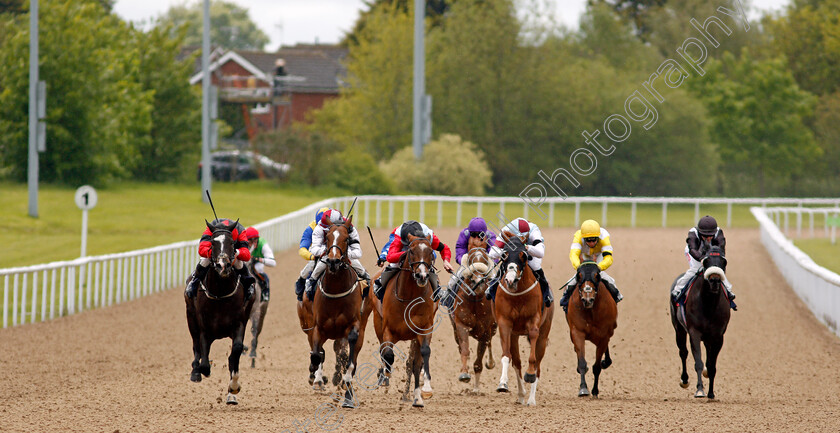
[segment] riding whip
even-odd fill
[[[375,250],[376,251],[378,252],[379,250],[376,246],[375,241],[370,228],[369,226],[366,226],[370,236],[372,242]]]
[[[351,205],[351,206],[348,212],[347,213],[347,218],[349,218],[351,214],[356,202],[358,198],[359,197],[356,197]]]
[[[209,203],[214,214],[214,217],[217,221],[218,219],[218,218],[212,201],[209,190],[205,190]]]

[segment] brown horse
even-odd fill
[[[343,377],[343,386],[346,390],[342,407],[351,408],[356,406],[353,395],[351,383],[357,363],[357,358],[362,346],[364,337],[364,328],[361,322],[362,288],[359,277],[353,269],[347,254],[351,243],[350,231],[352,230],[352,216],[340,225],[331,225],[325,238],[325,244],[329,246],[324,260],[327,266],[322,278],[318,281],[313,304],[314,327],[312,331],[312,350],[310,354],[310,372],[314,373],[316,382],[320,382],[323,375],[321,368],[324,360],[322,344],[327,340],[346,340],[349,347],[349,362]]]
[[[306,334],[308,343],[311,350],[313,347],[313,332],[315,325],[315,321],[313,312],[312,301],[305,296],[296,305],[301,330]],[[340,383],[343,375],[346,371],[348,361],[347,340],[338,339],[334,341],[333,347],[336,360],[334,374],[332,380],[332,384],[336,386]],[[319,390],[323,390],[327,382],[326,377],[321,377],[317,383],[315,381],[315,373],[310,371],[308,383],[312,386]],[[321,356],[325,360],[325,353],[322,348]],[[323,372],[323,364],[319,367]]]
[[[554,305],[543,309],[543,301],[538,281],[528,264],[530,258],[521,239],[513,236],[505,245],[501,269],[505,274],[500,282],[493,306],[495,318],[498,324],[502,352],[502,369],[498,392],[508,392],[508,369],[512,359],[517,378],[518,392],[517,403],[536,407],[535,395],[540,375],[540,363],[545,353],[554,312]],[[521,363],[519,349],[519,336],[527,335],[530,345],[528,368],[523,378],[521,372]],[[526,402],[524,388],[526,382],[531,384],[530,394]]]
[[[187,323],[192,337],[194,357],[190,379],[194,382],[200,382],[202,378],[210,376],[210,362],[208,357],[212,343],[217,339],[231,338],[232,342],[231,352],[228,359],[230,375],[227,399],[227,404],[238,404],[236,394],[240,392],[239,375],[239,361],[244,348],[243,343],[248,316],[254,302],[254,298],[245,301],[245,292],[237,274],[233,269],[234,255],[234,240],[230,229],[237,226],[238,221],[229,226],[206,224],[212,233],[211,238],[212,249],[211,258],[213,270],[208,272],[202,282],[201,289],[192,300],[185,295]]]
[[[488,351],[487,368],[491,370],[495,366],[492,354],[492,338],[496,333],[497,325],[492,312],[492,303],[484,297],[489,280],[495,277],[495,266],[486,251],[487,243],[485,239],[471,236],[468,246],[468,253],[461,258],[464,269],[461,273],[461,279],[459,294],[455,301],[454,308],[449,315],[455,335],[455,340],[459,347],[462,365],[459,380],[467,384],[471,379],[467,365],[470,353],[469,340],[470,336],[478,341],[477,354],[473,367],[475,377],[473,393],[480,392],[479,384],[482,371],[482,360],[486,351]]]
[[[578,365],[577,369],[581,379],[578,396],[582,397],[590,395],[585,378],[588,368],[585,356],[585,341],[590,341],[596,345],[596,358],[593,365],[594,383],[591,393],[595,398],[599,396],[599,378],[601,370],[609,367],[612,362],[609,353],[609,342],[617,326],[617,308],[614,300],[607,290],[605,283],[601,279],[599,266],[594,262],[588,261],[582,263],[578,268],[576,278],[576,285],[570,297],[568,309],[566,316],[570,331],[570,336],[577,355]]]
[[[688,388],[688,375],[686,369],[686,360],[688,352],[686,345],[686,335],[690,337],[691,349],[695,362],[695,368],[697,375],[695,398],[707,397],[714,400],[714,381],[716,373],[716,361],[723,344],[724,336],[730,317],[730,306],[724,290],[720,289],[725,275],[726,260],[719,246],[711,246],[708,253],[702,260],[704,272],[702,276],[694,279],[689,287],[685,296],[685,306],[677,308],[672,301],[670,307],[672,323],[675,330],[677,344],[682,363],[680,387]],[[709,393],[705,395],[701,374],[709,378]],[[702,357],[701,342],[705,345],[707,360],[705,370]]]
[[[409,374],[406,388],[410,386],[411,375],[414,375],[413,407],[424,407],[424,398],[430,398],[432,394],[429,358],[431,351],[430,347],[437,304],[432,298],[434,289],[430,283],[430,273],[435,271],[433,267],[433,251],[427,238],[408,235],[408,249],[400,260],[400,272],[388,281],[381,306],[377,298],[374,319],[375,330],[381,346],[380,352],[383,364],[383,376],[379,381],[386,387],[391,373],[394,362],[394,344],[400,341],[412,341],[411,348],[406,367]],[[422,391],[419,384],[421,369],[424,373],[424,382]],[[402,399],[408,399],[406,391]]]
[[[257,282],[255,289],[254,303],[249,316],[251,327],[251,333],[252,337],[250,345],[250,351],[249,356],[251,360],[251,368],[255,368],[255,363],[257,356],[257,350],[258,338],[262,330],[269,302],[261,300],[261,294],[263,289],[269,282],[259,273],[254,270],[253,266],[249,265],[251,273],[256,278]],[[245,347],[243,353],[249,349]]]

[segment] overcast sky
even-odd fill
[[[291,45],[300,42],[311,43],[317,41],[324,43],[335,43],[351,28],[364,4],[363,0],[227,0],[249,9],[250,18],[272,39],[267,50],[275,50],[280,44]],[[124,19],[131,21],[143,21],[166,12],[170,6],[187,3],[191,4],[201,0],[117,0],[113,10]],[[586,0],[551,0],[554,4],[556,19],[570,28],[576,28],[578,19],[585,7]],[[791,0],[752,0],[754,7],[760,10],[781,10]],[[729,3],[729,0],[720,0],[720,4]]]

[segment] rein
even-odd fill
[[[237,279],[233,289],[230,293],[225,295],[219,296],[214,295],[208,290],[203,281],[200,281],[201,289],[204,293],[207,298],[213,300],[219,300],[228,298],[233,296],[237,292],[240,285],[240,281],[241,277],[237,275]]]
[[[500,282],[499,287],[506,293],[511,296],[520,296],[525,294],[531,291],[538,283],[540,281],[535,279],[535,282],[525,290],[520,292],[511,292],[506,286],[506,284],[502,284],[502,282]]]

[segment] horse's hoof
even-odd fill
[[[510,392],[507,384],[505,383],[500,383],[497,388],[497,392],[504,393]]]
[[[421,391],[421,395],[423,399],[427,399],[432,397],[433,396],[433,392],[431,391]]]
[[[355,406],[352,400],[347,398],[345,398],[341,406],[343,408],[353,409],[356,407]]]
[[[714,393],[712,392],[710,392],[707,397],[711,400],[715,399]]]
[[[202,366],[199,366],[199,372],[205,377],[209,377],[210,375],[211,369],[210,365],[206,365]]]
[[[579,391],[578,396],[581,397],[589,396],[590,395],[590,391],[586,388],[581,388]]]
[[[238,405],[238,401],[235,395],[231,394],[228,394],[226,401],[226,404],[231,405]]]
[[[533,374],[526,373],[523,378],[524,382],[529,383],[534,383],[536,380],[536,376],[537,375]]]
[[[495,366],[495,362],[491,359],[490,361],[486,362],[485,363],[485,367],[488,369],[493,369]]]
[[[412,405],[414,407],[421,408],[425,406],[422,396],[422,393],[420,389],[415,389],[414,395],[414,399]]]
[[[471,379],[471,375],[470,377],[469,373],[461,373],[459,376],[458,380],[461,382],[465,383],[469,383]]]
[[[524,405],[522,406],[526,405],[526,401],[524,397],[519,397],[518,399],[517,397],[516,404],[517,404]]]
[[[384,387],[386,388],[390,386],[390,379],[386,376],[380,376],[379,381],[379,385],[380,387]]]
[[[706,368],[704,366],[704,370],[703,368],[702,374],[704,378],[708,378],[709,376],[708,377],[708,372]]]
[[[603,360],[602,359],[601,364],[602,369],[607,369],[610,365],[611,367],[612,362],[611,360]]]
[[[314,373],[310,373],[308,380],[309,385],[312,386],[314,382],[315,377]]]
[[[315,381],[312,386],[312,389],[316,391],[324,391],[325,389],[324,382],[322,381]]]
[[[190,379],[193,382],[197,382],[195,383],[201,382],[202,378],[201,374],[197,371],[193,371],[191,374]]]
[[[680,382],[680,387],[684,389],[687,389],[689,385],[688,382]]]
[[[694,395],[695,398],[704,398],[706,397],[706,393],[702,390],[697,390]]]

